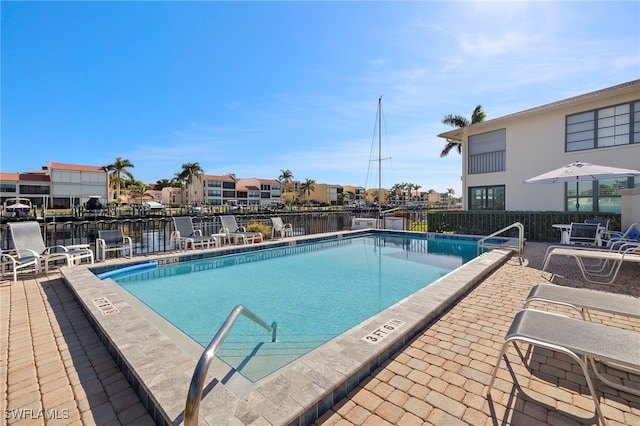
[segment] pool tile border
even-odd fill
[[[487,276],[511,257],[511,251],[498,249],[481,255],[429,285],[252,385],[249,390],[238,395],[223,384],[227,378],[216,379],[211,375],[207,378],[208,387],[200,406],[200,419],[212,424],[253,424],[308,425],[345,396],[361,382]],[[371,230],[339,232],[311,238],[298,237],[282,241],[230,248],[215,249],[192,254],[176,253],[144,256],[141,260],[120,259],[101,265],[61,268],[68,285],[82,306],[90,322],[157,424],[182,424],[184,405],[192,373],[197,361],[178,346],[132,308],[126,301],[98,279],[95,274],[116,268],[144,262],[172,263],[251,251],[256,249],[289,246],[304,242],[315,242],[366,234]],[[363,342],[362,338],[393,317],[406,322],[393,336],[376,345]],[[120,312],[106,317],[91,300],[105,296]],[[403,235],[408,233],[395,231],[375,231],[379,233]]]

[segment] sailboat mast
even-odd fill
[[[382,219],[381,215],[382,211],[382,184],[381,173],[382,167],[381,146],[382,142],[381,135],[382,113],[382,106],[381,104],[382,100],[382,96],[380,96],[378,102],[378,156],[378,201],[379,219]]]

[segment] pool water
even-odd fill
[[[234,307],[241,303],[268,323],[277,322],[277,342],[271,343],[271,334],[244,316],[239,318],[218,352],[218,357],[252,381],[258,380],[392,305],[462,265],[476,256],[477,244],[473,241],[458,241],[385,235],[369,235],[219,257],[176,264],[114,277],[117,283],[200,344],[206,347]]]

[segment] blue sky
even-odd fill
[[[206,2],[1,2],[1,125],[0,168],[4,173],[37,170],[49,161],[106,166],[118,156],[132,161],[134,178],[149,183],[174,176],[185,162],[198,162],[207,174],[235,173],[239,177],[277,178],[281,169],[290,169],[296,180],[313,179],[320,183],[346,184],[377,187],[377,147],[375,128],[377,101],[383,95],[383,159],[383,187],[406,181],[443,192],[452,187],[461,196],[461,158],[455,151],[445,158],[438,156],[445,142],[435,135],[451,129],[440,122],[449,112],[469,117],[475,106],[481,104],[489,119],[640,78],[640,2],[609,2]]]

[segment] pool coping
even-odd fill
[[[361,323],[254,384],[243,383],[241,392],[236,392],[239,373],[216,378],[211,373],[207,379],[207,387],[200,406],[200,420],[210,424],[248,424],[308,425],[339,401],[403,346],[429,325],[511,256],[511,250],[495,249],[477,257],[429,285]],[[82,306],[90,322],[157,424],[183,424],[184,407],[191,378],[197,360],[137,311],[132,304],[98,278],[93,271],[105,267],[109,269],[135,263],[154,261],[170,263],[238,250],[242,252],[254,249],[296,245],[303,242],[342,238],[371,232],[428,235],[423,233],[376,230],[360,230],[330,233],[319,236],[297,237],[247,246],[195,251],[191,255],[181,252],[137,256],[133,259],[123,258],[99,264],[61,268],[65,281]],[[387,335],[383,326],[393,320],[405,322]],[[363,340],[377,335],[386,335],[375,344]]]

